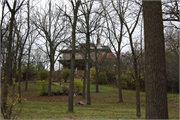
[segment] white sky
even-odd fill
[[[47,9],[48,7],[48,1],[50,0],[34,0],[33,5],[35,5],[39,8],[37,9]],[[134,39],[135,40],[140,39],[140,30],[141,32],[140,26],[141,22],[140,20],[139,24],[136,29],[133,35]],[[68,4],[68,0],[51,0],[52,4],[52,6],[55,6],[55,4],[59,5],[65,3],[63,4]],[[131,50],[129,45],[125,47],[124,47],[122,51],[124,52],[127,51],[131,51]],[[129,41],[127,38],[123,38],[123,43],[125,44],[129,44]],[[59,69],[59,62],[56,62],[55,65],[55,70]],[[13,0],[8,0],[10,4],[11,2],[12,4]],[[0,7],[0,11],[1,11],[2,11],[2,7]],[[0,17],[1,19],[1,14],[3,13],[0,12]],[[0,0],[1,3],[3,1],[1,0]],[[178,24],[176,21],[175,24]],[[144,35],[144,33],[141,34]],[[95,4],[97,3],[96,1]],[[127,34],[126,36],[128,36]],[[68,5],[67,6],[68,8]],[[6,10],[7,12],[7,9]],[[113,52],[113,49],[112,50]]]

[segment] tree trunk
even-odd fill
[[[134,56],[134,61],[133,59],[134,63],[135,75],[136,91],[136,115],[139,119],[141,117],[140,104],[140,84],[139,80],[140,82],[138,75],[137,62],[136,58],[135,57],[137,56]]]
[[[136,90],[136,114],[137,118],[140,118],[141,117],[140,104],[140,81],[138,75],[137,63],[137,59],[135,58],[137,58],[135,53],[132,39],[132,34],[129,34],[130,39],[129,37],[131,49],[133,57],[133,61],[135,74],[135,78]]]
[[[53,60],[54,55],[53,57],[52,51],[51,44],[50,47],[50,71],[49,78],[48,91],[48,96],[51,96],[51,85],[52,71],[54,65]]]
[[[96,92],[99,92],[98,83],[98,71],[96,66]]]
[[[77,17],[78,9],[81,2],[82,1],[77,1],[76,4],[75,8],[73,12],[74,12],[74,19],[72,27],[72,50],[71,57],[72,55],[71,62],[71,73],[70,78],[69,91],[69,95],[68,108],[68,112],[74,112],[73,107],[73,97],[74,81],[74,75],[75,59],[75,47],[76,35],[75,30],[76,32]]]
[[[21,103],[21,56],[20,54],[18,61],[18,92],[19,94],[18,103]]]
[[[52,72],[52,63],[49,64],[51,64],[50,67],[49,82],[48,87],[48,96],[51,96],[51,84]]]
[[[87,62],[88,66],[87,73],[87,105],[91,105],[91,101],[90,92],[90,59],[91,61],[90,54],[90,38],[89,34],[86,34],[86,38],[87,42],[86,40],[87,43],[87,47],[88,51],[87,49],[88,53],[88,58]]]
[[[13,27],[14,25],[13,24],[15,16],[15,12],[13,10],[11,13],[10,24],[9,33],[8,42],[8,46],[7,50],[8,52],[6,60],[6,64],[5,77],[5,81],[3,91],[3,105],[2,103],[3,107],[3,110],[6,110],[7,106],[6,108],[6,102],[8,91],[8,85],[6,84],[9,84],[11,80],[10,75],[11,77],[11,67],[12,69],[11,65],[12,67],[11,56],[11,52],[12,44],[13,38],[12,40]]]
[[[27,91],[28,78],[29,74],[29,65],[30,57],[31,47],[32,43],[29,47],[28,54],[28,62],[26,74],[26,80],[25,87],[25,91]],[[30,20],[30,3],[29,5],[30,0],[28,0],[27,6],[28,12],[28,32],[26,37],[26,41],[29,35],[30,23],[29,18]]]
[[[166,72],[165,53],[165,47],[163,30],[162,11],[161,5],[161,1],[147,1],[143,0],[143,10],[144,24],[145,44],[145,59],[146,63],[145,72],[146,81],[145,81],[146,101],[146,119],[168,119],[167,95]]]
[[[52,56],[53,54],[52,59],[52,71],[54,71],[54,66],[55,62],[54,58],[55,52],[54,50],[53,52]]]
[[[95,61],[96,75],[96,92],[99,92],[98,83],[98,74],[99,70],[97,69],[99,69],[97,65],[98,63],[97,49],[97,45],[95,48],[95,55],[96,61]]]
[[[117,69],[118,75],[118,84],[119,98],[119,102],[123,102],[122,91],[121,81],[120,74],[121,76],[120,67],[120,50],[117,55],[117,67],[118,71]]]
[[[31,47],[29,47],[28,54],[28,61],[27,66],[26,77],[25,90],[26,91],[27,91],[28,79],[29,74],[29,70],[30,58]]]
[[[85,59],[84,70],[84,74],[83,87],[83,93],[82,98],[85,98],[86,86],[86,61],[87,55],[85,55]],[[85,54],[86,54],[86,53],[85,52]]]

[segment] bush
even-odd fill
[[[17,70],[16,73],[16,78],[15,82],[18,82],[18,76],[19,74]],[[21,72],[21,83],[23,80],[23,76]]]
[[[98,80],[99,84],[106,84],[107,82],[107,78],[105,70],[104,72],[100,72],[98,76]]]
[[[98,84],[106,84],[107,82],[107,76],[105,71],[101,72],[99,72],[98,77]],[[90,71],[90,78],[95,81],[91,82],[94,83],[95,83],[96,77],[96,71],[95,67],[92,67]]]
[[[40,89],[40,93],[39,91],[40,96],[42,96],[48,93],[48,85],[45,80],[40,80],[38,81],[37,82],[38,88]]]
[[[134,81],[135,74],[134,70],[130,71],[131,70],[127,70],[124,74],[121,74],[121,84],[123,88],[135,89],[136,85],[135,87],[135,79]],[[143,73],[140,73],[140,84],[141,90],[142,90],[146,89],[144,87],[143,79],[144,79]],[[115,76],[116,78],[118,80],[118,75]],[[117,80],[117,83],[119,82]]]
[[[34,75],[36,74],[36,65],[34,64],[30,64],[29,67],[28,75],[28,79],[29,79]],[[23,65],[22,70],[23,78],[26,79],[27,67],[27,65]]]
[[[49,76],[49,72],[47,70],[43,70],[38,72],[38,76],[39,76],[41,80],[46,80]]]
[[[95,80],[96,80],[96,71],[95,67],[92,67],[90,70],[90,79]]]
[[[66,68],[62,70],[61,73],[61,79],[64,79],[64,82],[67,82],[67,80],[70,76],[70,70],[67,68]]]
[[[1,95],[1,103],[4,103],[3,101],[5,98],[6,102],[5,100],[6,107],[2,107],[4,106],[1,104],[1,118],[4,119],[2,118],[7,119],[17,119],[20,115],[22,112],[22,106],[17,106],[18,100],[25,101],[26,101],[26,99],[22,99],[22,97],[20,98],[19,94],[18,89],[17,87],[13,88],[14,87],[10,87],[1,89],[2,90]],[[16,78],[13,78],[13,84],[16,86],[19,84],[15,82]],[[8,92],[6,96],[3,95],[5,89],[8,89]],[[7,86],[9,85],[5,83]]]
[[[77,93],[82,92],[83,88],[83,82],[82,81],[78,79],[79,80],[74,80],[74,90],[78,91],[77,92]]]
[[[106,72],[107,80],[107,82],[110,83],[116,82],[116,80],[115,75],[116,75],[115,71],[112,71],[108,69],[104,68],[101,68],[103,69],[101,70]]]
[[[126,74],[122,74],[121,77],[121,84],[122,88],[128,88],[127,83],[127,79],[128,79]],[[117,81],[117,85],[119,88],[118,81],[118,75],[115,76]]]

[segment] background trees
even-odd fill
[[[178,70],[179,50],[178,52],[179,46],[179,34],[180,34],[178,29],[173,27],[172,25],[171,27],[169,27],[165,28],[165,42],[166,58],[166,69],[167,83],[167,87],[168,91],[174,92],[178,92],[179,81],[178,80]]]

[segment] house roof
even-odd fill
[[[109,50],[111,49],[107,46],[99,44],[97,46],[93,43],[90,43],[90,50],[94,50],[96,46],[98,50],[107,51],[105,50]],[[80,44],[76,46],[76,51],[81,51],[86,48],[86,43],[80,43]],[[67,49],[61,50],[60,49],[61,53],[68,53],[72,51],[72,49],[70,45]]]
[[[105,61],[111,61],[116,62],[116,56],[111,52],[106,53],[108,54],[103,54],[98,56],[98,62]],[[95,58],[93,58],[93,61],[95,61]]]

